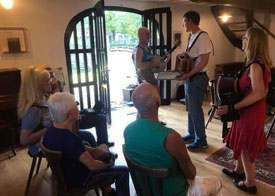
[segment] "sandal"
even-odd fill
[[[228,176],[229,176],[235,179],[239,179],[244,180],[245,178],[245,173],[240,174],[236,172],[233,170],[232,171],[226,168],[224,168],[223,167],[222,172]]]
[[[241,190],[246,192],[250,194],[257,194],[257,188],[256,186],[248,187],[246,186],[244,181],[241,181],[233,180],[233,184],[238,188]]]

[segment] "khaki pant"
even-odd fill
[[[222,196],[222,190],[221,192],[222,187],[222,183],[219,178],[218,178],[215,176],[196,176],[194,180],[192,181],[190,180],[188,181],[190,185],[189,187],[187,196]]]

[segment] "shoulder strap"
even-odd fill
[[[186,50],[186,52],[189,52],[196,42],[199,37],[202,33],[206,33],[207,35],[207,32],[203,31],[201,31],[196,37],[192,43],[190,47],[188,47],[189,45],[190,40],[191,36],[189,36],[188,43]]]
[[[242,69],[238,74],[237,81],[237,85],[238,91],[240,91],[239,86],[239,80],[242,76],[246,70],[247,69],[254,63],[258,63],[261,67],[263,72],[263,76],[265,72],[265,66],[260,60],[256,60],[252,62],[248,65],[243,68]],[[243,94],[245,94],[252,88],[251,84],[247,86],[244,88]]]
[[[31,107],[45,108],[49,108],[48,107],[47,105],[42,105],[38,103],[33,103]]]
[[[189,52],[194,45],[197,40],[202,33],[204,33],[209,34],[207,32],[203,31],[201,31],[197,36],[189,48],[188,48],[191,36],[191,34],[189,34],[188,42],[186,50],[186,52]],[[212,47],[212,53],[214,57],[214,46],[212,41],[210,38],[210,40]]]

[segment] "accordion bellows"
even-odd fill
[[[193,69],[194,65],[194,61],[193,60],[188,54],[184,52],[184,53],[177,55],[176,60],[176,65],[175,67],[176,71],[184,73],[188,73],[189,72]]]

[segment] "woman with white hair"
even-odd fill
[[[108,179],[114,179],[116,186],[116,192],[110,187],[106,187],[107,189],[108,195],[114,195],[129,196],[129,173],[126,166],[113,166],[115,160],[111,159],[102,161],[101,157],[105,154],[110,152],[105,144],[95,148],[88,147],[83,145],[79,137],[76,136],[73,131],[73,125],[79,118],[79,111],[73,95],[64,92],[62,93],[58,92],[50,96],[48,102],[50,114],[54,122],[52,126],[48,128],[43,139],[43,143],[47,149],[62,152],[64,156],[62,163],[63,170],[65,174],[65,180],[69,188],[77,188],[83,186],[92,170],[92,175],[88,183],[91,184]]]
[[[22,145],[27,145],[31,154],[36,155],[41,152],[39,144],[40,139],[44,134],[47,128],[52,124],[47,107],[45,107],[47,100],[46,96],[47,92],[51,91],[51,80],[49,72],[43,69],[34,66],[30,66],[26,71],[22,79],[19,96],[17,111],[19,119],[22,119],[22,123],[20,137],[20,141]]]
[[[39,142],[46,130],[46,128],[52,125],[52,121],[50,117],[47,105],[47,93],[51,91],[52,80],[48,71],[40,67],[30,66],[26,71],[22,78],[17,108],[17,112],[19,119],[22,119],[22,123],[20,135],[20,141],[22,145],[28,146],[30,154],[34,156],[42,153],[40,147]],[[82,138],[88,142],[92,145],[96,145],[95,140],[92,134],[89,134],[89,137]]]

